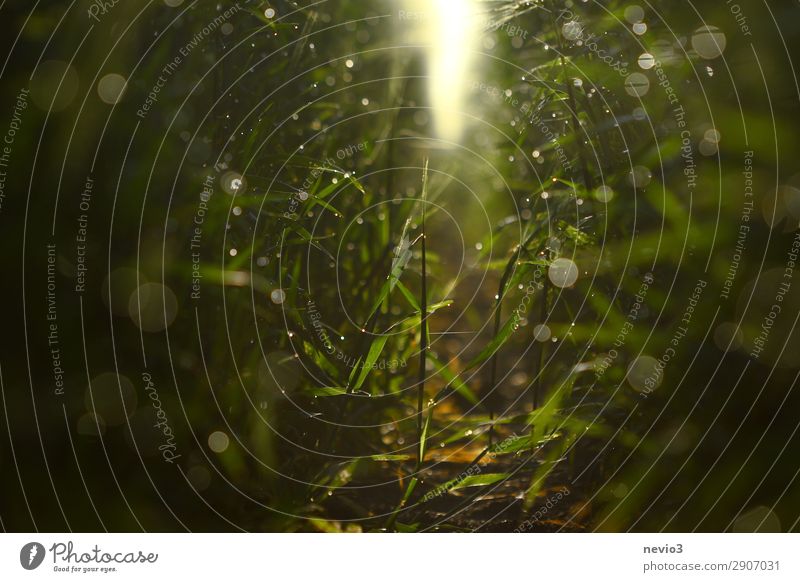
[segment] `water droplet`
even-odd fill
[[[725,34],[720,29],[715,26],[706,25],[699,28],[695,31],[691,39],[691,43],[692,47],[700,57],[709,60],[714,59],[722,55],[726,47],[727,42]]]
[[[635,390],[643,392],[645,391],[649,392],[659,386],[664,378],[658,360],[650,356],[643,355],[636,358],[628,367],[626,378],[628,382]]]
[[[173,323],[177,315],[178,305],[177,299],[174,293],[170,288],[157,283],[145,283],[131,293],[128,304],[129,315],[134,323],[144,331],[151,332],[160,332]]]
[[[652,178],[652,174],[648,168],[644,166],[635,166],[628,175],[628,182],[634,187],[638,189],[646,187],[650,182]]]
[[[582,35],[583,31],[583,27],[579,21],[569,21],[562,26],[562,33],[564,37],[568,40],[573,41],[578,40]]]
[[[638,59],[638,64],[640,68],[647,70],[653,68],[655,64],[655,59],[653,55],[649,53],[642,53]]]
[[[650,86],[650,81],[646,75],[637,72],[630,75],[625,79],[625,91],[630,95],[636,97],[642,97],[648,93]]]
[[[631,5],[626,8],[624,12],[624,16],[627,21],[631,24],[635,24],[642,21],[644,19],[645,15],[644,9],[637,5]]]
[[[714,342],[720,350],[727,351],[733,351],[739,348],[743,345],[743,333],[735,324],[726,322],[721,324],[715,329],[714,336]]]
[[[281,289],[276,289],[271,292],[270,297],[273,303],[280,305],[285,301],[286,297],[286,293]]]
[[[614,190],[608,186],[604,185],[601,185],[594,190],[594,197],[599,201],[605,203],[610,202],[614,198],[615,194]]]
[[[550,266],[548,272],[548,276],[551,282],[556,286],[560,288],[564,288],[573,286],[577,280],[579,275],[579,270],[576,264],[571,260],[567,258],[557,258]]]
[[[97,91],[99,96],[102,101],[108,104],[115,104],[120,101],[125,91],[127,84],[126,79],[122,76],[115,73],[105,75],[101,78],[98,84]]]
[[[209,447],[213,452],[222,453],[229,448],[230,440],[227,434],[221,431],[215,431],[208,436],[208,443]]]
[[[551,337],[551,330],[547,325],[543,324],[539,324],[534,327],[533,332],[533,336],[535,340],[540,342],[544,342],[548,341]]]

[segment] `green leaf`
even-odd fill
[[[395,249],[390,272],[370,310],[366,320],[369,321],[392,291],[398,283],[412,255],[410,248],[410,244],[407,233],[411,220],[409,217],[405,224],[398,247]],[[404,290],[403,294],[408,300],[409,291],[403,287]],[[416,304],[415,300],[412,304]]]
[[[497,352],[506,342],[511,336],[515,330],[518,322],[516,317],[512,314],[506,321],[499,332],[480,353],[467,364],[464,370],[468,370],[484,362]]]
[[[373,455],[367,458],[374,461],[406,461],[412,459],[411,455],[403,454],[376,454],[378,455]]]
[[[451,386],[472,404],[478,404],[478,398],[466,384],[444,364],[437,359],[429,350],[426,355],[428,359],[433,363],[436,368],[436,373],[440,375],[447,381],[447,385],[440,391],[440,395],[447,387]]]
[[[432,410],[428,414],[426,418],[420,438],[419,447],[419,457],[420,461],[424,461],[427,445],[427,436],[432,415]]]
[[[405,506],[408,500],[411,496],[418,483],[418,477],[412,477],[400,502],[387,520],[386,529],[392,529],[401,509]]]
[[[506,479],[511,475],[508,473],[485,473],[487,474],[470,475],[460,480],[457,479],[452,481],[453,485],[447,488],[451,491],[476,486],[485,486],[490,485]]]
[[[309,206],[309,208],[313,208],[314,204],[317,204],[330,211],[337,216],[342,216],[342,214],[337,208],[321,199],[313,197],[309,199],[313,202]]]
[[[353,366],[348,378],[348,383],[347,381],[348,386],[352,385],[360,370],[360,365],[363,359],[360,355]]]
[[[350,183],[358,189],[362,194],[366,194],[366,191],[364,187],[356,177],[351,174],[349,177]]]
[[[335,396],[344,395],[348,393],[346,389],[338,387],[325,386],[327,387],[318,387],[309,389],[308,391],[311,395],[324,397],[331,396]]]
[[[542,463],[534,472],[531,478],[530,484],[525,493],[523,508],[527,511],[534,505],[537,496],[544,485],[547,478],[557,464],[555,461],[561,456],[566,446],[565,441],[561,441],[561,446],[555,447],[546,453]]]
[[[560,433],[554,433],[542,438],[534,438],[535,435],[530,434],[522,436],[510,437],[494,445],[489,452],[490,455],[508,454],[524,450],[528,450],[560,437]]]
[[[407,287],[397,280],[396,285],[398,289],[407,301],[408,301],[412,308],[421,313],[421,308],[415,297],[413,295],[407,288]]]
[[[534,428],[531,432],[530,436],[533,441],[541,439],[548,430],[548,426],[553,424],[558,410],[571,393],[577,376],[576,374],[570,374],[545,401],[544,406],[531,413],[530,418]],[[571,439],[554,439],[555,445],[546,454],[545,463],[534,472],[529,486],[525,493],[524,508],[529,509],[533,504],[547,477],[557,464],[556,462],[568,447]]]
[[[408,324],[410,329],[411,328],[418,326],[421,319],[421,309],[420,311],[409,316],[395,323],[388,327],[385,333],[388,333],[401,326]],[[427,306],[427,312],[429,316],[442,308],[447,307],[453,304],[453,300],[445,300],[440,302],[433,304]]]
[[[337,375],[338,371],[336,367],[329,361],[324,352],[317,350],[315,346],[308,341],[302,341],[303,346],[303,350],[306,355],[311,358],[318,367],[334,377]]]
[[[380,335],[375,338],[371,344],[369,351],[361,366],[360,372],[354,384],[348,387],[349,391],[352,392],[360,389],[369,373],[379,357],[389,337],[388,335]]]

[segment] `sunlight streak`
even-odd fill
[[[428,16],[420,23],[425,44],[428,45],[427,55],[428,97],[432,112],[437,136],[442,139],[457,142],[461,137],[464,127],[463,113],[467,95],[467,77],[474,60],[474,43],[479,36],[476,0],[435,0],[424,2],[415,2]]]

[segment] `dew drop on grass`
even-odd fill
[[[572,287],[577,281],[579,274],[579,270],[577,266],[571,259],[561,257],[555,260],[550,266],[548,272],[548,276],[553,285],[560,288]]]
[[[717,130],[712,128],[704,132],[704,139],[712,142],[716,144],[720,142],[721,138],[721,133]]]
[[[127,80],[122,76],[115,73],[105,75],[101,78],[98,84],[97,91],[100,98],[103,102],[112,105],[118,103],[121,99],[127,86]]]
[[[534,339],[540,342],[544,342],[548,341],[551,337],[551,331],[547,325],[543,324],[539,324],[534,327],[533,331]]]
[[[634,97],[642,97],[648,93],[650,86],[650,82],[647,76],[639,72],[630,74],[625,80],[625,91],[630,95]]]
[[[174,322],[177,315],[178,307],[177,297],[170,288],[157,283],[145,283],[131,293],[128,304],[129,315],[135,325],[144,331],[153,333],[162,331]]]
[[[280,305],[285,301],[286,297],[285,292],[281,289],[276,289],[271,292],[270,297],[273,303]]]
[[[637,5],[631,5],[626,8],[624,12],[624,16],[627,21],[631,24],[635,24],[640,22],[644,19],[645,15],[644,9]]]
[[[724,322],[715,328],[714,337],[714,341],[718,348],[723,351],[734,351],[740,348],[743,344],[743,334],[736,324],[728,322]]]
[[[635,166],[628,175],[628,180],[632,187],[639,189],[646,187],[650,182],[652,178],[652,174],[648,168],[644,166]]]
[[[659,367],[659,362],[651,356],[645,355],[641,355],[636,358],[628,367],[626,378],[631,387],[638,391],[649,391],[657,387],[662,383],[663,375]]]
[[[594,191],[594,196],[599,202],[608,203],[614,198],[615,194],[613,189],[606,185],[602,185],[597,187]]]
[[[209,435],[208,440],[209,448],[214,452],[219,454],[224,452],[229,446],[230,440],[227,434],[221,431],[215,431]]]
[[[701,154],[705,156],[711,156],[715,155],[718,151],[718,147],[717,143],[706,139],[704,139],[699,143],[698,149]]]
[[[726,47],[727,42],[726,35],[717,26],[706,25],[696,29],[691,39],[691,43],[692,47],[701,58],[709,60],[714,59],[722,55]]]

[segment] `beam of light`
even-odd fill
[[[464,109],[467,98],[467,77],[473,62],[474,43],[479,37],[479,31],[477,13],[477,0],[416,0],[415,3],[426,16],[420,23],[423,41],[428,47],[426,56],[428,80],[428,98],[432,111],[436,135],[442,139],[455,142],[459,141],[464,128]]]

